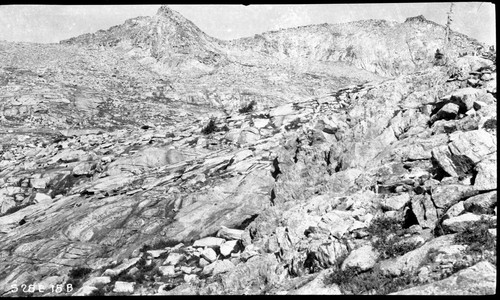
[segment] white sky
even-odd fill
[[[289,5],[171,5],[170,7],[180,13],[209,35],[225,40],[249,36],[271,30],[313,24],[330,23],[332,24],[367,19],[383,19],[403,22],[406,18],[422,14],[428,19],[440,24],[445,24],[450,2],[428,3],[337,4]],[[53,43],[68,38],[121,24],[127,19],[139,16],[151,16],[155,14],[160,5],[1,5],[0,10],[0,40],[48,43]],[[487,2],[456,2],[454,9],[454,19],[451,29],[465,34],[489,45],[496,45],[495,18],[494,4]]]

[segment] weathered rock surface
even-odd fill
[[[481,249],[481,254],[468,253],[466,245],[455,245],[454,237],[484,218],[489,221],[489,232],[496,232],[496,89],[496,65],[490,51],[485,58],[469,55],[450,60],[448,66],[433,66],[430,58],[445,28],[417,16],[401,24],[371,20],[338,25],[317,25],[285,30],[225,43],[209,37],[180,15],[163,6],[155,17],[140,17],[104,31],[71,39],[58,45],[0,43],[0,294],[10,296],[13,282],[66,283],[74,270],[84,266],[91,271],[79,279],[88,284],[74,293],[85,295],[97,292],[91,285],[102,285],[106,295],[123,294],[342,294],[343,286],[325,283],[337,266],[361,269],[366,274],[378,268],[391,276],[420,271],[414,278],[430,278],[426,272],[449,277],[452,286],[472,273],[491,278],[497,270],[481,265],[451,275],[452,265],[435,270],[425,259],[435,251],[446,252],[448,262],[475,263],[492,249]],[[454,32],[450,53],[475,48],[476,42]],[[432,283],[414,293],[440,293],[447,290],[440,281]],[[414,31],[429,37],[426,44],[402,38]],[[394,257],[381,259],[381,242],[387,242]],[[398,227],[380,236],[379,220]],[[478,294],[490,292],[490,280],[482,287],[474,281]],[[410,62],[407,41],[420,59]],[[399,76],[384,79],[367,71]],[[368,46],[372,43],[387,45],[379,51]],[[475,293],[465,285],[462,293]]]

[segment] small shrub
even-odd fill
[[[401,222],[396,219],[392,218],[381,217],[374,219],[373,219],[368,228],[367,229],[368,233],[373,236],[383,237],[387,236],[392,233],[397,233],[397,232],[402,230],[402,226]]]
[[[245,113],[253,111],[255,108],[256,102],[257,101],[253,100],[251,102],[246,105],[245,105],[239,109],[239,113]]]
[[[400,237],[396,237],[389,240],[388,243],[384,243],[379,245],[374,245],[375,248],[379,248],[383,250],[382,252],[383,256],[388,258],[400,256],[405,254],[406,253],[416,249],[420,246],[420,244],[415,242],[409,242],[397,243],[399,242],[394,243],[394,240],[398,240],[399,238]]]
[[[71,269],[69,273],[69,278],[66,282],[66,284],[70,284],[74,287],[72,288],[77,288],[81,286],[83,280],[88,274],[92,272],[92,268],[80,267],[76,267],[72,269]]]
[[[495,129],[496,131],[497,125],[497,120],[493,118],[488,120],[484,123],[483,128],[488,130],[489,129]]]
[[[84,277],[88,274],[92,272],[92,270],[91,268],[81,267],[77,267],[70,270],[69,275],[71,278],[80,279]]]
[[[154,262],[149,265],[146,265],[146,260],[143,255],[143,257],[140,258],[136,265],[136,266],[140,271],[141,272],[148,272],[154,269],[155,265],[155,263]]]
[[[151,245],[147,244],[145,244],[141,247],[140,252],[145,252],[149,250],[153,250],[152,249]]]
[[[402,255],[419,247],[419,244],[414,242],[404,242],[400,235],[404,234],[402,223],[396,219],[381,217],[373,220],[367,230],[368,233],[372,236],[377,237],[376,241],[373,244],[374,248],[378,250],[382,258],[385,259]]]
[[[486,219],[482,219],[478,221],[473,223],[462,231],[456,234],[454,238],[454,242],[457,243],[467,245],[467,250],[473,252],[481,252],[484,250],[495,250],[495,237],[487,230],[495,225]]]
[[[215,126],[216,118],[211,117],[207,125],[202,129],[201,133],[205,135],[211,134],[212,133],[216,131],[216,124]]]

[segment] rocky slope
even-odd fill
[[[403,23],[393,22],[382,20],[367,20],[338,24],[327,24],[306,26],[264,33],[250,38],[244,38],[230,42],[229,51],[234,47],[238,51],[253,51],[279,58],[306,58],[322,61],[339,61],[348,62],[359,68],[384,76],[390,77],[413,72],[429,67],[437,48],[443,50],[445,31],[444,26],[435,23],[426,19],[422,15],[417,17],[409,18]],[[451,31],[451,46],[447,51],[451,54],[457,55],[464,52],[473,53],[480,44],[476,41],[462,34]]]
[[[496,65],[493,53],[449,59],[445,66],[434,66],[386,80],[350,66],[318,62],[277,60],[273,65],[244,66],[258,51],[237,62],[235,54],[223,54],[231,61],[210,75],[168,77],[118,45],[94,49],[73,45],[0,44],[0,85],[2,112],[0,139],[0,288],[1,296],[54,295],[279,294],[494,294],[496,286]],[[270,74],[286,74],[288,78],[244,81],[260,95],[250,99],[194,97],[187,92],[196,85],[215,86],[229,95],[231,75],[242,71],[264,77]],[[156,17],[136,19],[141,30],[169,14],[201,38],[194,44],[227,47],[200,33],[174,13],[163,8]],[[340,81],[330,74],[344,70],[356,70],[351,80]],[[133,35],[121,25],[109,31]],[[95,36],[74,38],[70,44],[87,39],[95,41]],[[189,47],[187,62],[199,51]],[[240,107],[251,100],[256,100],[255,107]],[[149,31],[136,40],[151,40]],[[108,33],[97,33],[106,42]],[[368,76],[376,80],[366,84]],[[319,89],[305,94],[305,89]]]

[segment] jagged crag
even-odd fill
[[[297,27],[225,42],[206,35],[192,23],[164,5],[155,16],[134,18],[118,26],[66,40],[58,44],[0,43],[0,293],[4,296],[44,295],[291,294],[494,294],[496,287],[496,166],[496,53],[478,50],[479,42],[453,31],[443,62],[434,61],[435,49],[444,47],[444,27],[419,16],[400,23],[376,20]]]

